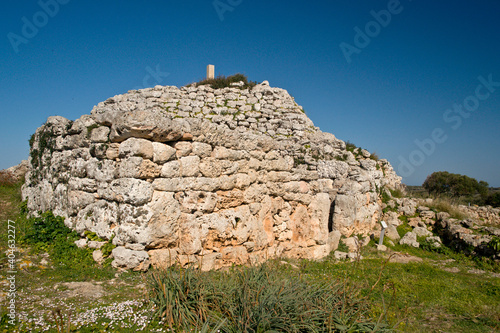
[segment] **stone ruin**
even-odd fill
[[[237,264],[252,264],[276,257],[320,259],[336,249],[341,235],[363,234],[368,235],[377,228],[382,212],[381,192],[401,187],[401,178],[396,175],[388,161],[374,159],[369,152],[358,148],[348,151],[344,142],[314,126],[303,110],[285,90],[272,87],[266,81],[251,88],[237,86],[215,90],[207,85],[181,87],[163,86],[133,91],[110,98],[94,107],[90,115],[84,115],[74,121],[58,116],[49,117],[46,123],[36,130],[30,141],[29,167],[22,193],[31,214],[48,210],[65,217],[65,224],[83,236],[85,231],[93,232],[117,246],[113,251],[115,267],[146,270],[150,264],[161,266],[195,264],[206,270]]]

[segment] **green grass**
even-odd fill
[[[355,265],[353,263],[326,261],[322,263],[304,262],[302,269],[311,279],[339,279],[348,278],[351,283],[371,286],[380,278],[379,285],[386,287],[376,289],[369,297],[373,305],[374,316],[385,309],[380,304],[388,304],[392,295],[389,291],[394,290],[394,307],[389,309],[387,315],[389,322],[402,320],[401,330],[408,332],[438,332],[442,331],[451,332],[489,332],[499,328],[500,300],[498,296],[500,285],[500,279],[465,273],[452,273],[445,271],[433,261],[424,259],[423,263],[389,263],[379,275],[384,264],[383,259],[376,258],[363,260]],[[406,248],[416,254],[422,254],[423,250]],[[446,256],[434,254],[434,260],[447,258]],[[468,265],[458,264],[466,272]],[[371,289],[364,287],[363,293],[368,294]]]
[[[189,331],[194,328],[200,329],[204,324],[206,329],[218,329],[223,332],[387,332],[393,331],[385,317],[386,311],[372,310],[377,305],[370,302],[367,295],[362,295],[362,286],[344,281],[322,281],[310,279],[301,272],[283,268],[278,261],[271,261],[260,266],[248,267],[236,267],[227,272],[216,272],[204,273],[194,269],[171,268],[165,271],[153,272],[150,277],[151,298],[157,308],[156,317],[166,322],[169,327]]]
[[[434,201],[430,204],[426,204],[428,207],[436,211],[441,212],[445,212],[449,213],[452,218],[456,218],[457,219],[462,220],[467,218],[467,215],[457,208],[457,206],[452,203],[450,198],[445,197],[441,197],[433,200]]]
[[[210,85],[214,89],[220,89],[228,87],[243,89],[250,89],[254,87],[257,83],[254,81],[248,81],[248,77],[243,74],[238,73],[227,77],[222,75],[220,75],[213,79],[205,79],[200,81],[196,83],[195,82],[196,86],[203,85]],[[244,82],[242,86],[233,86],[230,84],[240,82],[240,81]]]

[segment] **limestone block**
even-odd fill
[[[176,264],[178,257],[178,249],[174,248],[167,249],[156,249],[148,251],[148,255],[149,255],[152,266],[158,269],[164,269]]]
[[[100,160],[93,158],[86,162],[85,167],[86,174],[88,178],[96,179],[98,182],[109,182],[115,178],[115,162],[108,160]]]
[[[108,144],[106,143],[91,143],[89,147],[89,149],[91,156],[96,157],[100,159],[106,158],[106,152],[108,148]]]
[[[72,135],[77,134],[84,132],[84,134],[87,134],[88,130],[87,129],[92,127],[96,125],[96,123],[94,119],[89,115],[82,115],[81,117],[75,120],[71,126],[68,131],[68,134]]]
[[[179,167],[181,176],[186,177],[195,177],[199,175],[200,167],[199,169],[200,161],[200,157],[198,156],[188,156],[180,158],[179,163]]]
[[[184,192],[178,192],[175,196],[176,200],[180,203],[181,207],[181,211],[187,213],[193,213],[196,211],[200,211],[204,213],[208,213],[212,212],[215,208],[218,200],[218,195],[214,193],[209,192],[197,191],[188,191]]]
[[[97,191],[97,184],[96,180],[87,178],[83,178],[71,177],[68,181],[68,189],[71,190],[83,191],[93,193]]]
[[[237,207],[241,205],[244,201],[244,194],[241,190],[235,189],[234,190],[228,191],[217,191],[217,202],[216,207],[219,209],[225,209]]]
[[[93,260],[99,264],[101,264],[103,263],[105,259],[104,260],[103,254],[101,250],[94,250],[92,254]]]
[[[167,178],[174,178],[179,177],[181,176],[180,171],[180,165],[179,161],[175,160],[164,164],[161,170],[161,176]]]
[[[108,242],[102,241],[89,241],[87,244],[88,248],[95,249],[100,249],[103,245],[107,243]]]
[[[413,233],[420,237],[425,236],[430,236],[434,235],[430,231],[423,227],[416,227],[413,229]]]
[[[98,195],[104,199],[121,203],[128,203],[134,205],[141,205],[150,201],[153,193],[153,186],[149,183],[142,180],[131,178],[121,178],[113,181],[108,185],[103,185],[98,188]]]
[[[83,208],[93,203],[96,199],[93,194],[81,191],[68,191],[68,202],[69,204],[68,209],[68,213],[71,215],[76,215],[78,211],[79,211]]]
[[[223,147],[218,146],[213,149],[212,154],[211,156],[217,159],[224,159],[234,161],[240,160],[244,159],[246,154],[243,152],[238,150],[228,149],[224,147]]]
[[[148,140],[139,138],[129,138],[120,144],[119,149],[119,156],[122,157],[133,156],[137,156],[142,157],[146,159],[152,159],[154,152],[152,142]]]
[[[153,162],[160,164],[162,164],[174,158],[176,153],[176,152],[175,148],[165,144],[157,142],[152,142],[153,148]]]
[[[419,244],[417,241],[417,235],[413,232],[408,232],[400,239],[399,244],[403,245],[407,245],[419,248]]]
[[[93,128],[90,134],[90,139],[92,142],[103,143],[108,142],[109,138],[110,128],[105,126],[101,126],[96,128]]]
[[[420,212],[420,216],[425,219],[434,219],[436,218],[436,214],[435,212],[430,210],[425,210],[427,211],[422,211]]]
[[[208,271],[220,268],[222,264],[221,265],[222,254],[220,253],[210,253],[202,256],[199,260],[200,269],[203,271]]]
[[[64,134],[67,132],[67,128],[71,125],[71,121],[61,116],[49,116],[47,120],[44,126],[45,126],[46,130],[50,131],[52,133],[57,136]]]
[[[229,264],[233,264],[240,265],[247,264],[249,259],[247,250],[245,246],[230,246],[232,247],[228,247],[221,249],[222,259],[225,262]]]
[[[201,158],[210,157],[212,150],[212,146],[208,144],[200,142],[193,142],[192,145],[192,152],[193,154],[198,156]]]
[[[341,235],[340,231],[336,230],[334,230],[328,234],[328,239],[327,243],[329,246],[329,252],[334,251],[338,248],[339,243],[341,236]]]
[[[174,147],[176,150],[176,154],[177,158],[182,158],[180,157],[188,156],[192,151],[192,143],[190,142],[184,141],[180,141],[176,143],[175,143]]]
[[[262,163],[261,167],[266,170],[279,171],[289,171],[293,168],[294,164],[294,161],[292,157],[288,156],[284,157],[286,158],[281,158],[281,157],[275,160],[268,160],[267,159],[265,163]]]
[[[104,200],[99,200],[87,206],[79,211],[75,219],[76,223],[73,224],[73,228],[79,233],[82,233],[86,230],[96,233],[99,237],[106,239],[110,239],[113,233],[112,229],[117,225],[118,206],[117,203]]]
[[[120,224],[124,224],[140,226],[146,226],[152,218],[154,214],[154,212],[149,205],[139,206],[135,206],[125,203],[121,203],[118,207],[117,216],[119,222],[120,220]]]
[[[402,237],[400,237],[398,232],[396,226],[392,224],[388,224],[388,226],[385,231],[385,236],[392,240],[396,241],[400,239]]]
[[[161,170],[159,166],[150,160],[137,156],[133,156],[122,160],[120,163],[120,166],[118,172],[120,178],[131,178],[148,179],[155,178],[159,176]]]
[[[199,169],[203,176],[212,178],[216,178],[222,175],[230,175],[237,172],[239,169],[239,163],[227,160],[221,160],[211,157],[207,158],[203,158],[199,165]]]
[[[151,201],[148,205],[153,213],[153,215],[149,223],[149,230],[152,240],[149,246],[158,248],[163,247],[169,247],[178,244],[179,234],[179,219],[181,215],[180,203],[174,198],[174,193],[170,192],[163,192],[155,191]]]
[[[120,246],[113,249],[112,254],[114,259],[111,265],[116,268],[120,268],[131,269],[135,271],[145,271],[149,268],[150,262],[148,253],[145,251],[135,251],[127,249],[124,247]]]

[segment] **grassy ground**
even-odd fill
[[[369,316],[376,320],[382,316],[399,330],[405,332],[500,332],[500,277],[497,264],[486,261],[475,261],[463,255],[445,250],[446,254],[426,251],[397,245],[387,252],[377,252],[373,243],[362,249],[363,260],[353,262],[337,261],[331,256],[320,262],[306,261],[277,260],[273,263],[284,277],[295,274],[310,282],[337,281],[366,297],[370,304]],[[71,315],[71,332],[159,332],[168,330],[150,317],[154,310],[148,301],[147,284],[148,273],[118,273],[110,267],[66,267],[53,264],[43,251],[31,252],[25,247],[16,252],[17,263],[16,284],[16,311],[18,318],[15,328],[8,323],[7,310],[8,274],[7,247],[7,219],[16,221],[17,238],[22,236],[27,221],[18,213],[21,206],[20,185],[0,185],[0,248],[2,252],[0,278],[1,308],[0,332],[20,332],[37,331],[62,332]],[[388,257],[393,253],[401,253],[387,262]],[[217,275],[212,273],[207,279]],[[76,282],[89,282],[82,285]]]

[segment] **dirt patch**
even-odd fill
[[[443,270],[448,272],[455,273],[459,273],[460,271],[460,269],[456,267],[442,267]]]
[[[401,263],[405,264],[411,262],[422,262],[423,260],[422,258],[406,254],[395,254],[390,258],[390,262],[395,263]]]
[[[88,282],[68,282],[66,283],[62,283],[61,285],[70,289],[64,292],[64,296],[69,297],[75,297],[80,296],[86,298],[98,298],[102,297],[105,293],[103,288],[101,285]],[[57,288],[57,285],[54,287]]]

